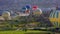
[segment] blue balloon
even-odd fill
[[[30,5],[26,5],[26,8],[29,9],[32,7]]]
[[[22,7],[22,10],[26,10],[27,8],[26,7]]]

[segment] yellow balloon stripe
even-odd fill
[[[54,26],[59,27],[60,23],[60,11],[54,11],[50,14],[49,19],[52,23]]]

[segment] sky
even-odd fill
[[[0,14],[1,16],[5,9],[6,10],[20,10],[23,6],[27,5],[27,4],[32,6],[36,5],[43,10],[46,11],[51,9],[48,8],[52,8],[58,6],[56,5],[60,6],[60,0],[0,0]],[[42,8],[43,8],[44,9],[42,9]]]
[[[36,5],[40,7],[41,8],[42,8],[54,7],[58,4],[60,7],[60,0],[0,0],[0,10],[4,10],[13,9],[19,9],[27,4],[32,5],[30,6]]]

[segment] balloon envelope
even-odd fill
[[[23,7],[22,10],[27,10],[27,8],[25,7]]]
[[[26,8],[29,9],[32,7],[30,5],[26,5]]]
[[[39,7],[37,6],[33,6],[32,9],[35,10]]]

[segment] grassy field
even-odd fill
[[[54,34],[52,32],[44,31],[25,31],[27,32],[23,31],[0,31],[0,34]]]

